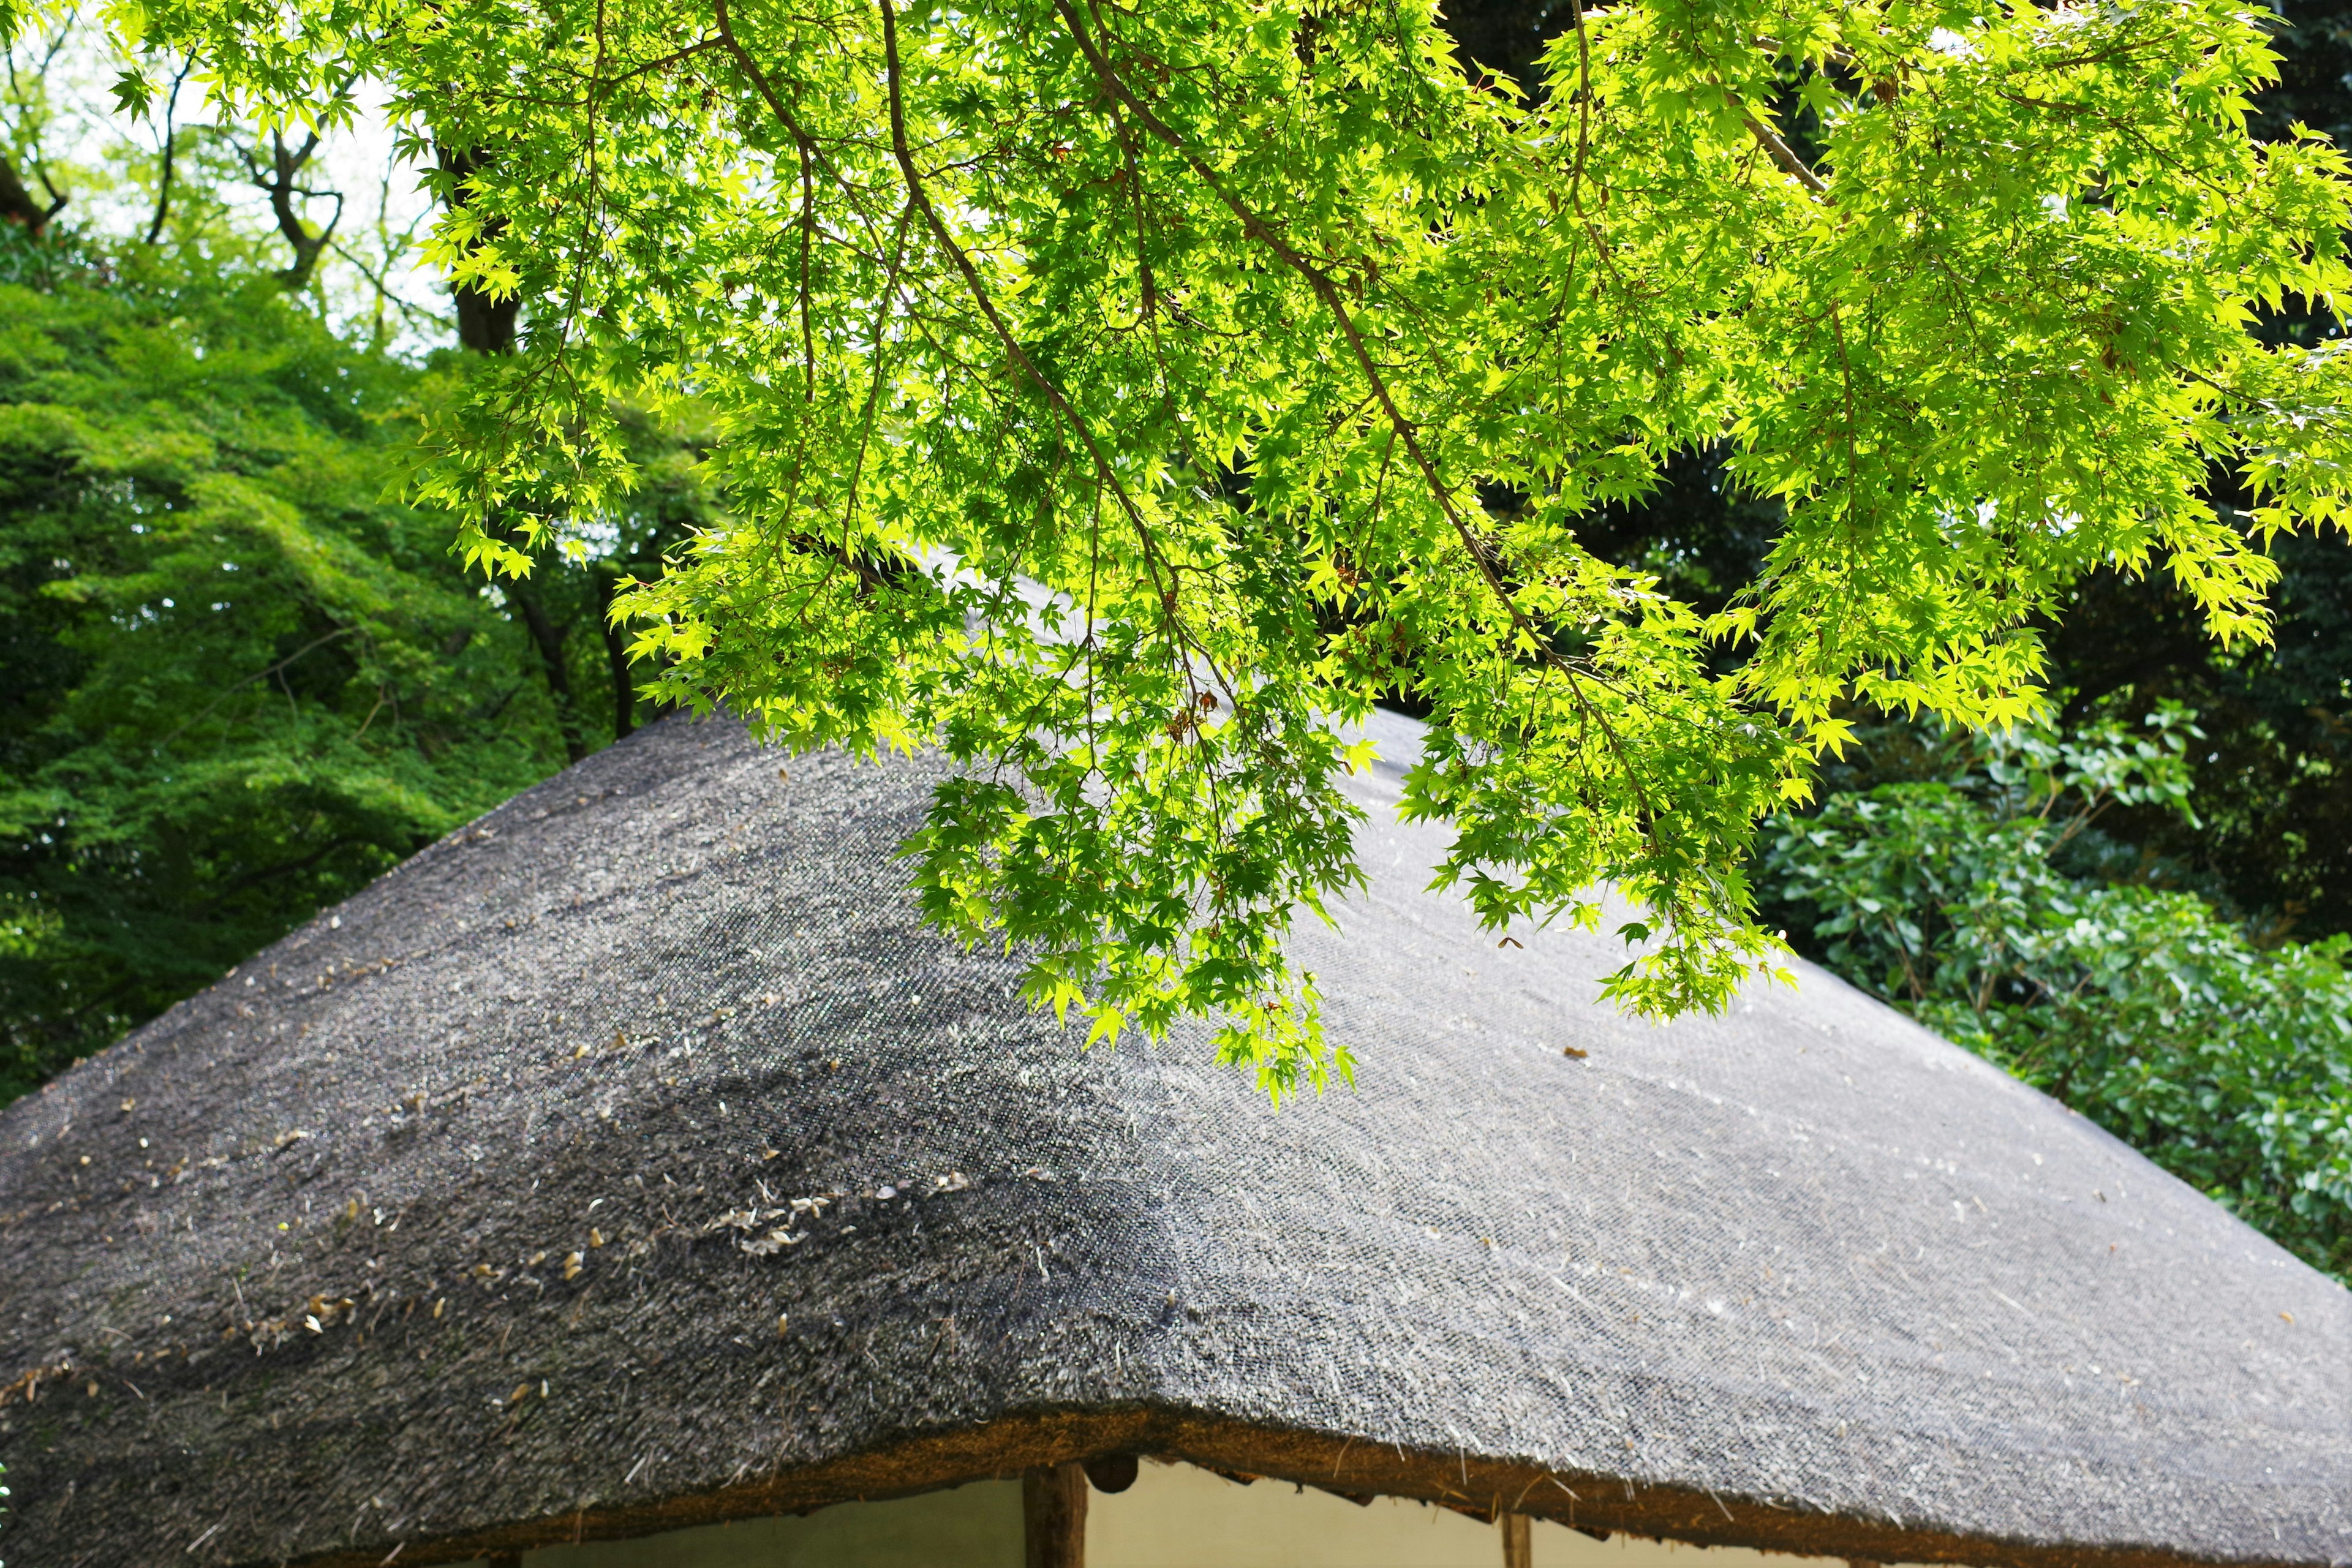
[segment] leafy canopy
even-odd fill
[[[349,81],[382,83],[447,203],[432,250],[461,288],[525,302],[523,339],[436,431],[415,495],[457,512],[469,560],[521,574],[544,531],[615,506],[634,480],[616,409],[695,410],[727,514],[622,602],[667,699],[731,704],[777,738],[869,748],[938,741],[971,766],[908,846],[927,910],[950,930],[1033,943],[1032,996],[1155,1030],[1188,1010],[1222,1015],[1221,1047],[1278,1092],[1330,1067],[1308,978],[1285,967],[1285,922],[1354,884],[1345,721],[1400,687],[1433,715],[1404,809],[1454,825],[1444,871],[1488,920],[1600,920],[1604,879],[1644,908],[1610,991],[1643,1010],[1713,1005],[1772,951],[1741,867],[1759,816],[1798,800],[1859,705],[2001,726],[2038,710],[2036,616],[2096,564],[2171,574],[2222,641],[2262,638],[2270,561],[2205,500],[2211,464],[2256,486],[2255,533],[2347,521],[2340,353],[2254,340],[2251,313],[2343,285],[2346,163],[2319,138],[2256,144],[2244,121],[2273,58],[2247,13],[2224,0],[1968,7],[1894,0],[1651,0],[1588,11],[1550,49],[1543,103],[1459,69],[1424,3],[800,0],[505,0],[434,8],[362,0],[120,0],[110,15],[127,39],[203,56],[217,90],[265,116],[347,113]],[[1579,542],[1597,507],[1641,495],[1670,456],[1722,444],[1731,481],[1787,511],[1762,573],[1726,610],[1706,616]]]

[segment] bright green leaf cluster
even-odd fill
[[[2270,562],[2205,499],[2211,464],[2242,465],[2264,489],[2263,528],[2344,521],[2338,361],[2258,343],[2246,328],[2260,307],[2343,287],[2346,163],[2321,141],[2257,146],[2243,122],[2272,58],[2252,20],[2225,0],[1966,7],[1895,0],[1652,0],[1588,12],[1553,48],[1541,107],[1461,71],[1422,3],[831,0],[508,0],[429,8],[368,0],[120,0],[125,36],[201,50],[221,91],[297,118],[356,74],[384,84],[448,204],[433,254],[461,287],[528,302],[524,342],[440,429],[415,493],[457,514],[470,561],[519,573],[545,531],[612,507],[635,480],[615,409],[693,410],[727,515],[621,604],[666,698],[732,706],[776,738],[861,749],[940,743],[967,767],[910,846],[927,911],[951,931],[1029,943],[1034,997],[1091,1013],[1098,1035],[1204,1012],[1277,1093],[1329,1070],[1310,982],[1286,967],[1286,923],[1355,885],[1340,735],[1382,690],[1404,689],[1433,716],[1405,806],[1457,832],[1443,870],[1489,920],[1600,920],[1607,883],[1643,907],[1611,992],[1639,1010],[1717,1005],[1771,951],[1741,867],[1759,816],[1798,800],[1860,706],[2007,726],[2038,711],[2036,617],[2095,564],[2170,573],[2223,641],[2262,637]],[[1736,480],[1787,510],[1765,574],[1728,612],[1706,619],[1578,542],[1593,507],[1643,494],[1668,454],[1728,440]]]

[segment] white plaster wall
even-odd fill
[[[1143,1461],[1136,1485],[1124,1493],[1089,1497],[1087,1568],[1502,1568],[1502,1545],[1498,1528],[1434,1506],[1384,1497],[1360,1506],[1331,1494],[1267,1479],[1244,1486],[1193,1467]],[[1700,1548],[1619,1537],[1604,1542],[1539,1519],[1531,1531],[1533,1568],[1843,1568],[1832,1560],[1789,1557],[1732,1548]]]
[[[1386,1497],[1360,1506],[1334,1495],[1269,1479],[1244,1485],[1194,1467],[1144,1460],[1135,1485],[1122,1494],[1089,1493],[1087,1568],[1502,1568],[1499,1530],[1444,1509]],[[633,1540],[542,1549],[525,1555],[525,1568],[1022,1568],[1024,1556],[1020,1483],[995,1480],[888,1502],[840,1504],[804,1517],[785,1516],[673,1531]],[[1538,1520],[1532,1528],[1533,1568],[1843,1568],[1831,1560],[1777,1556],[1735,1548],[1699,1548],[1618,1537],[1603,1543],[1560,1525]]]

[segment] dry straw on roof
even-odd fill
[[[924,1488],[1114,1449],[1651,1533],[1887,1561],[2352,1563],[2352,1298],[2082,1121],[1821,973],[1746,995],[1728,1017],[1649,1028],[1592,1003],[1608,943],[1554,932],[1499,950],[1454,903],[1423,891],[1435,839],[1391,822],[1392,771],[1362,780],[1371,894],[1299,942],[1363,1067],[1362,1088],[1276,1110],[1188,1038],[1091,1052],[1017,1002],[1007,961],[961,952],[919,928],[891,854],[925,799],[925,767],[758,753],[731,724],[666,722],[517,799],[0,1118],[0,1447],[17,1492],[5,1555],[37,1565],[420,1563]]]

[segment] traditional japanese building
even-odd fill
[[[1017,997],[1018,964],[924,929],[892,850],[919,818],[934,768],[760,752],[730,723],[667,721],[611,748],[454,836],[0,1117],[0,1457],[16,1493],[0,1554],[17,1568],[512,1561],[541,1568],[912,1568],[938,1564],[1200,1568],[1731,1563],[1753,1549],[1853,1561],[2000,1564],[2352,1563],[2352,1297],[2092,1125],[1817,970],[1745,992],[1728,1016],[1648,1026],[1595,1003],[1613,941],[1532,930],[1500,948],[1456,900],[1425,890],[1439,837],[1393,821],[1394,767],[1359,779],[1370,892],[1297,942],[1360,1068],[1358,1086],[1276,1107],[1191,1034],[1091,1050]],[[1378,729],[1386,753],[1410,757],[1408,724]]]

